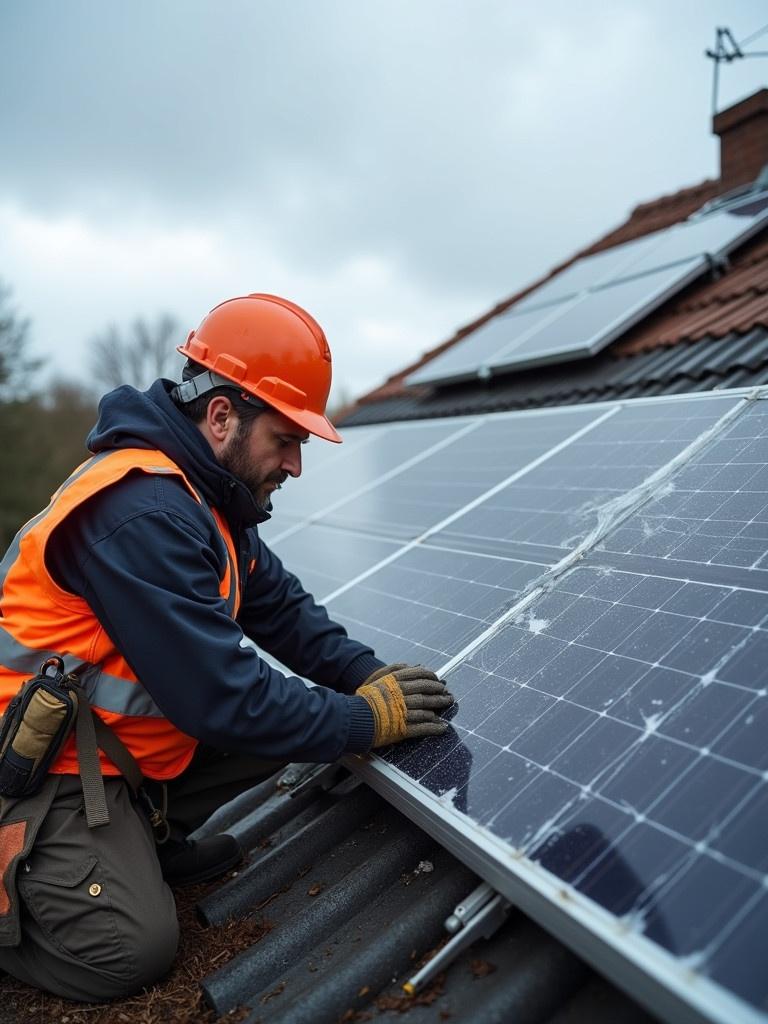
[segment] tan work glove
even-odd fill
[[[449,724],[438,717],[438,712],[447,708],[454,702],[453,696],[446,690],[445,683],[432,672],[422,666],[408,666],[402,662],[383,667],[372,673],[356,691],[370,705],[374,719],[374,733],[373,748],[404,740],[445,733]]]

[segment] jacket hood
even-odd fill
[[[271,517],[257,505],[247,487],[218,463],[210,446],[200,430],[176,406],[170,396],[175,383],[162,379],[154,382],[147,391],[141,392],[130,386],[124,385],[104,395],[99,404],[99,419],[85,441],[91,453],[132,448],[160,450],[177,464],[209,504],[216,507],[235,525],[250,526],[267,520]]]

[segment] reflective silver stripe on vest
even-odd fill
[[[161,718],[165,717],[142,685],[138,683],[104,673],[98,665],[93,665],[81,674],[81,680],[92,704],[99,709],[128,716]],[[36,676],[43,662],[48,658],[54,656],[56,652],[29,648],[19,642],[0,624],[0,664],[28,678]],[[66,671],[70,672],[81,668],[86,662],[71,655],[63,657]]]

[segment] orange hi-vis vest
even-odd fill
[[[125,449],[98,454],[79,466],[54,494],[48,507],[24,526],[13,541],[0,566],[0,713],[26,680],[36,676],[44,660],[55,654],[63,657],[66,671],[78,671],[94,711],[117,735],[137,761],[144,776],[159,780],[174,778],[184,770],[191,760],[198,741],[179,730],[164,716],[104,630],[87,601],[58,587],[45,564],[46,546],[54,530],[89,498],[135,471],[179,476],[199,504],[208,507],[178,466],[160,451]],[[208,508],[228,553],[218,589],[233,618],[237,615],[240,599],[238,556],[226,520],[214,509]],[[58,773],[80,773],[73,735],[67,742],[51,771]],[[119,776],[119,770],[100,752],[102,773]]]

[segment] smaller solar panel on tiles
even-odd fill
[[[489,375],[513,367],[526,367],[556,360],[581,358],[595,354],[644,316],[719,261],[768,223],[768,194],[760,199],[687,220],[670,228],[579,260],[528,295],[509,312],[495,318],[406,378],[408,384],[438,383]]]
[[[465,340],[453,346],[444,353],[408,377],[406,383],[413,384],[454,381],[470,379],[482,373],[481,368],[488,367],[497,353],[516,343],[521,343],[545,326],[559,322],[580,302],[580,296],[571,296],[546,306],[538,305],[530,310],[516,307],[509,312],[495,317],[477,329]]]
[[[578,260],[535,290],[514,306],[516,310],[533,309],[545,304],[572,297],[584,291],[634,273],[635,266],[643,256],[658,245],[658,234],[654,233]]]
[[[567,358],[582,358],[599,351],[645,316],[668,297],[674,294],[705,271],[708,263],[701,255],[669,266],[617,281],[589,291],[561,318],[551,320],[524,338],[495,353],[486,364],[490,371],[499,371],[513,366],[521,368]]]

